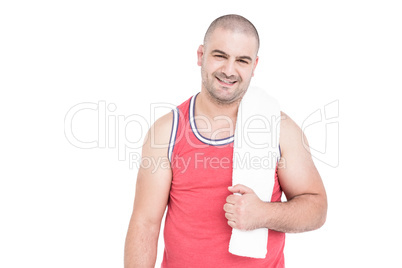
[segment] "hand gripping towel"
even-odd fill
[[[280,109],[278,104],[275,99],[268,95],[263,89],[253,87],[248,89],[241,101],[238,112],[234,138],[233,163],[233,170],[232,181],[233,185],[242,184],[252,189],[261,200],[265,202],[270,202],[275,182],[275,178],[276,164],[280,157],[279,144],[280,118]],[[267,253],[268,233],[268,228],[262,228],[249,231],[244,231],[237,229],[232,229],[232,232],[229,245],[229,252],[233,254],[246,257],[261,258],[265,258]]]

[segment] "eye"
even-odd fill
[[[226,59],[226,56],[218,54],[216,55],[214,55],[214,57],[224,59]]]
[[[249,64],[249,62],[245,60],[240,59],[240,60],[237,61],[241,63],[244,64]]]

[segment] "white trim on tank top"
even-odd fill
[[[194,116],[195,110],[195,104],[196,98],[199,93],[198,93],[192,97],[190,102],[189,109],[189,116],[190,124],[192,131],[196,137],[197,139],[206,144],[215,146],[219,146],[228,144],[233,142],[234,140],[234,135],[231,136],[223,139],[209,139],[201,135],[198,131],[195,120]]]

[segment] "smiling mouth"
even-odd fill
[[[228,85],[230,86],[235,84],[236,83],[238,82],[236,81],[232,81],[224,79],[222,79],[218,77],[216,77],[219,82],[223,84]]]

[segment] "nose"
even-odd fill
[[[227,77],[236,76],[235,66],[235,62],[234,61],[226,60],[222,68],[222,71]]]

